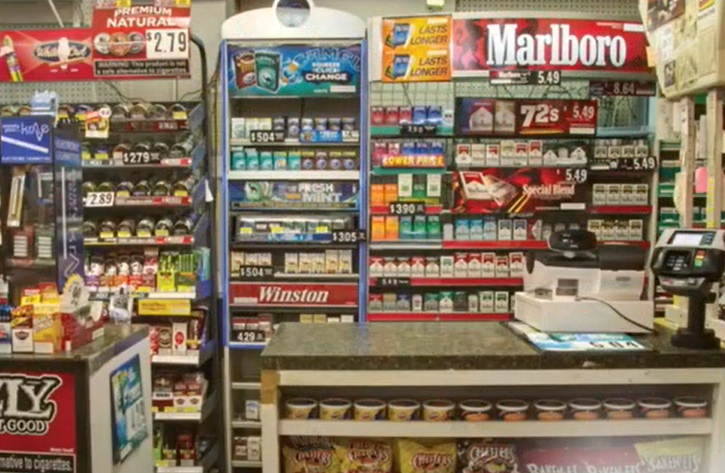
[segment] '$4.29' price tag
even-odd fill
[[[189,29],[151,29],[146,31],[146,47],[147,59],[155,59],[159,60],[168,59],[188,59],[190,54],[189,43]]]

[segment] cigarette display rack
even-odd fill
[[[91,308],[102,314],[104,320],[148,324],[151,332],[152,396],[154,461],[156,473],[202,473],[216,471],[221,457],[221,441],[211,433],[220,420],[217,309],[213,262],[213,191],[210,187],[209,132],[206,104],[203,93],[202,100],[193,102],[154,103],[143,101],[91,104],[85,103],[61,104],[58,110],[58,127],[79,136],[82,168],[82,218],[78,223],[79,234],[85,246],[85,285],[90,294]],[[11,104],[2,107],[3,117],[28,115],[29,107]],[[205,48],[197,38],[191,38],[201,53],[203,85],[208,82]]]
[[[365,26],[361,19],[341,11],[311,8],[309,17],[300,19],[306,26],[288,28],[280,22],[295,21],[282,12],[278,15],[275,7],[239,14],[227,20],[222,27],[223,126],[222,223],[224,247],[222,253],[223,284],[229,294],[222,310],[224,350],[226,433],[228,470],[261,469],[260,355],[280,322],[321,323],[350,323],[364,320],[365,267],[367,210],[366,205],[366,65]]]
[[[573,15],[536,22],[525,15],[490,18],[480,13],[431,18],[373,18],[369,32],[371,57],[369,116],[370,202],[367,321],[503,321],[514,317],[513,293],[522,289],[527,251],[546,249],[550,232],[566,229],[589,229],[602,245],[635,245],[648,249],[655,232],[652,197],[658,165],[648,119],[649,97],[655,93],[654,77],[642,63],[643,35],[632,18],[632,30],[641,32],[624,38],[593,18]],[[589,58],[575,58],[565,65],[560,59],[564,46],[555,42],[543,57],[532,59],[520,52],[509,57],[512,36],[496,37],[499,27],[510,35],[549,34],[562,28],[577,42],[598,28],[598,34],[616,36],[627,44],[616,66],[604,58],[593,68]],[[445,30],[451,34],[450,78],[431,77],[432,82],[414,83],[414,78],[429,72],[411,44],[438,44],[435,34],[445,38]],[[408,56],[407,69],[398,63]]]

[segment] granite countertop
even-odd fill
[[[638,337],[638,341],[653,349],[649,351],[618,353],[566,352],[541,352],[499,323],[423,323],[319,324],[286,323],[282,325],[262,354],[262,368],[273,370],[442,370],[447,369],[474,370],[591,369],[719,368],[725,367],[725,350],[697,351],[672,347],[669,342],[671,332],[658,328],[658,334]]]
[[[91,374],[96,371],[114,357],[145,338],[149,335],[148,325],[112,325],[105,325],[105,335],[71,352],[61,352],[53,354],[27,354],[15,353],[8,355],[0,355],[0,363],[31,363],[35,362],[54,363],[87,363]]]

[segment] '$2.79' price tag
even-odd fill
[[[189,29],[151,29],[146,31],[146,47],[147,59],[188,59],[190,54],[189,43]]]

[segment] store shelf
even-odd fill
[[[110,122],[110,133],[170,133],[182,131],[192,130],[200,126],[205,117],[205,112],[204,105],[200,103],[198,104],[184,104],[189,111],[186,118],[173,119],[112,119]]]
[[[651,420],[638,419],[634,420],[621,420],[542,422],[538,421],[510,422],[397,422],[383,421],[373,422],[298,420],[283,420],[279,422],[278,434],[282,436],[377,437],[472,438],[541,438],[564,437],[572,438],[587,437],[621,437],[682,435],[712,435],[713,422],[709,419],[673,419]]]
[[[620,241],[600,241],[597,243],[601,246],[614,246],[618,245],[631,246],[638,246],[644,249],[650,248],[650,241],[630,241],[622,240]]]
[[[398,138],[402,137],[401,130],[401,126],[395,125],[375,125],[370,127],[370,135],[374,138],[383,138],[387,137],[392,138]],[[423,135],[415,137],[415,139],[419,139],[443,137],[449,137],[453,136],[454,132],[453,128],[449,127],[438,127],[435,133],[429,136]]]
[[[512,317],[512,313],[428,313],[422,312],[418,313],[412,312],[402,312],[398,313],[368,313],[367,320],[373,322],[427,322],[448,321],[452,322],[459,321],[509,321]]]
[[[596,215],[650,215],[652,212],[652,206],[646,205],[611,205],[609,206],[594,206],[588,208],[588,213]]]
[[[243,139],[230,139],[230,146],[257,147],[345,147],[360,146],[360,140],[328,142],[317,142],[293,140],[288,140],[277,142],[267,142],[263,143],[253,142]]]
[[[374,241],[370,243],[370,249],[373,250],[438,250],[442,249],[442,243],[440,240],[436,241],[424,240],[408,240],[406,241]]]
[[[372,169],[372,174],[376,176],[395,176],[401,174],[415,174],[419,175],[424,174],[442,174],[446,173],[446,168],[389,168],[377,167]]]
[[[135,292],[131,294],[132,297],[138,299],[176,300],[202,300],[207,298],[211,293],[211,288],[212,284],[210,280],[198,282],[196,291],[186,292]],[[99,291],[90,293],[90,299],[98,301],[107,301],[118,292],[109,291],[97,292]]]
[[[359,180],[360,175],[360,171],[355,170],[347,171],[331,171],[289,170],[287,171],[229,171],[228,176],[229,180],[276,180],[299,181],[311,180],[314,181],[331,181],[350,180],[354,181]]]
[[[236,342],[230,341],[228,345],[230,349],[245,350],[263,350],[267,346],[267,342],[258,343]],[[268,311],[270,309],[266,309]]]
[[[359,280],[359,274],[307,274],[279,273],[275,273],[274,276],[275,279],[289,279],[312,280]]]
[[[219,454],[220,448],[217,442],[202,459],[199,465],[195,466],[177,466],[173,467],[156,464],[155,473],[206,473],[217,461]]]
[[[261,430],[262,426],[261,421],[238,420],[234,420],[231,422],[231,426],[236,429],[260,430]]]
[[[261,382],[231,382],[231,390],[251,390],[253,391],[261,389]]]
[[[206,420],[212,412],[216,409],[217,403],[216,393],[212,392],[204,401],[201,411],[193,412],[155,412],[153,415],[154,421],[177,422],[196,422],[200,423]]]
[[[378,278],[371,278],[369,283],[370,287],[378,287],[380,279],[402,280],[407,284],[401,284],[397,287],[408,285],[412,287],[476,287],[481,286],[518,287],[523,286],[523,278],[409,278],[387,277],[380,277]],[[393,288],[397,286],[393,284]]]
[[[189,234],[184,236],[152,237],[106,238],[84,238],[84,242],[85,246],[92,247],[115,246],[190,246],[194,244],[194,237]]]
[[[247,461],[236,460],[232,461],[232,467],[237,468],[262,468],[262,462],[260,461]]]
[[[152,171],[157,170],[162,171],[174,168],[196,168],[198,164],[202,162],[206,154],[206,144],[205,140],[200,140],[189,157],[173,158],[163,158],[157,163],[138,164],[124,163],[122,159],[113,158],[105,159],[91,159],[83,160],[82,165],[84,172],[97,170],[117,172],[118,171]]]
[[[212,339],[203,345],[200,351],[192,354],[182,355],[152,355],[151,360],[152,364],[165,365],[174,365],[193,366],[197,367],[202,365],[208,361],[214,354],[215,348],[215,342]]]
[[[522,241],[464,241],[451,240],[443,242],[443,249],[464,250],[516,250],[529,250],[544,249],[548,248],[548,243],[545,241],[532,240]]]

